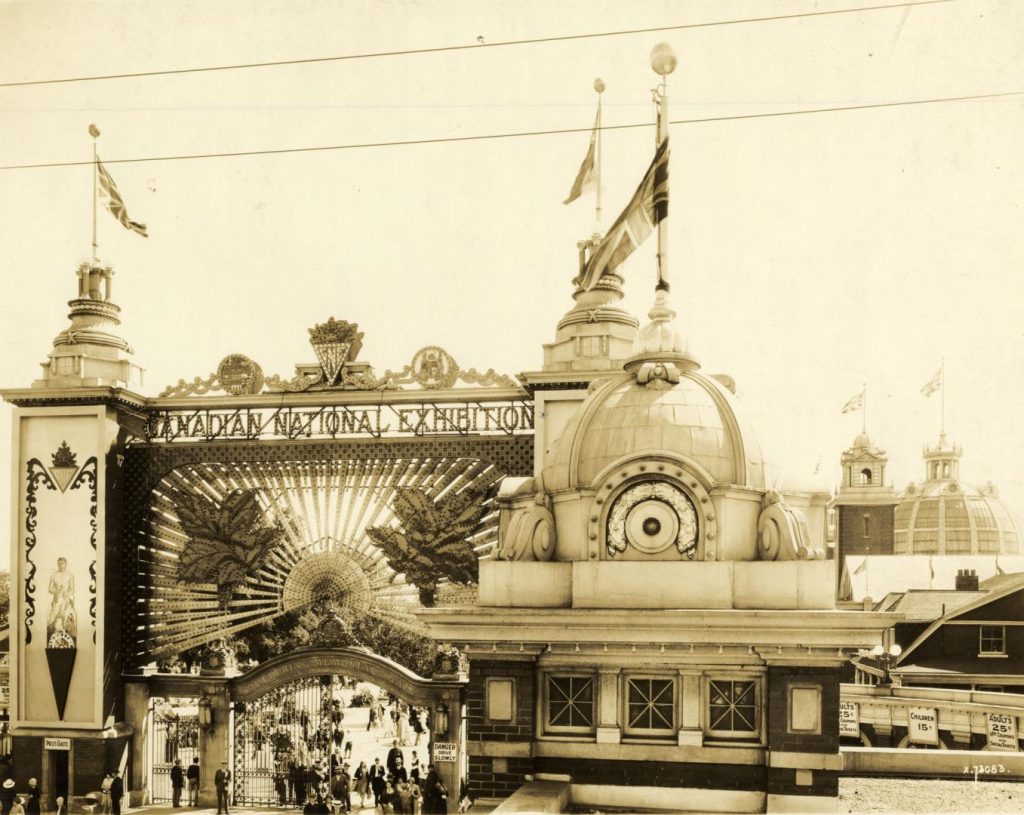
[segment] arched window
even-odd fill
[[[860,485],[867,486],[872,484],[872,472],[870,468],[863,468],[860,473]]]

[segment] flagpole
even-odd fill
[[[862,433],[866,433],[866,405],[867,401],[866,394],[866,382],[862,384],[862,392],[863,396],[862,403]]]
[[[941,407],[940,430],[940,437],[944,437],[945,433],[945,395],[944,372],[944,358],[943,356],[940,368],[940,395]]]
[[[594,239],[597,240],[601,236],[602,202],[601,159],[602,153],[602,94],[605,89],[605,85],[602,79],[598,78],[594,82],[594,88],[598,95],[598,102],[595,153],[595,172],[596,194]]]
[[[93,260],[98,263],[97,220],[98,178],[98,155],[97,140],[101,133],[94,124],[90,124],[89,128],[89,132],[93,139],[93,184],[92,207],[92,242]]]
[[[668,136],[668,111],[667,78],[676,68],[677,60],[669,43],[660,43],[651,50],[650,63],[653,70],[662,77],[661,83],[653,92],[656,108],[656,151]],[[657,269],[658,279],[655,289],[668,292],[670,287],[666,278],[668,246],[667,224],[663,218],[657,225]]]

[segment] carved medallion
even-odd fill
[[[249,358],[241,354],[231,354],[223,359],[219,364],[217,370],[217,377],[222,388],[231,395],[251,395],[259,393],[263,389],[264,378],[262,370],[259,365]]]
[[[662,552],[674,545],[680,554],[692,559],[695,555],[698,541],[698,520],[693,504],[683,492],[672,485],[664,482],[646,481],[628,488],[617,498],[608,515],[607,528],[607,552],[613,557],[630,546],[645,554],[652,555]]]
[[[337,382],[342,369],[347,362],[355,359],[361,347],[363,334],[359,332],[357,324],[336,320],[331,316],[327,322],[316,325],[309,330],[311,344],[321,365],[327,385],[333,385]]]
[[[451,388],[455,383],[459,375],[459,368],[453,357],[443,349],[437,346],[429,346],[419,350],[414,356],[411,363],[412,375],[415,381],[422,387],[426,389],[432,389]]]

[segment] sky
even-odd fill
[[[494,47],[495,43],[875,6],[883,0],[631,2],[66,2],[0,2],[0,83],[459,46],[458,50],[247,69],[0,88],[0,162],[2,166],[91,160],[90,123],[103,131],[97,146],[134,219],[149,226],[145,240],[99,210],[99,256],[116,269],[114,296],[150,396],[181,378],[206,377],[228,353],[246,353],[269,374],[292,375],[294,364],[314,361],[305,329],[332,316],[358,323],[365,336],[361,357],[380,371],[401,369],[421,346],[441,345],[464,367],[510,373],[539,369],[560,317],[570,308],[578,241],[593,229],[593,197],[562,205],[586,150],[601,77],[605,126],[652,122],[650,48],[666,40],[680,61],[667,86],[672,120],[717,119],[671,125],[669,275],[678,320],[707,373],[730,373],[764,449],[792,486],[837,484],[841,452],[861,430],[861,414],[839,411],[867,383],[867,431],[890,456],[889,475],[898,489],[924,477],[921,449],[939,435],[939,397],[922,398],[920,390],[945,360],[947,430],[965,448],[961,473],[966,481],[993,481],[1017,517],[1024,517],[1024,424],[1019,421],[1024,340],[1024,96],[763,118],[722,117],[1024,91],[1024,4],[1007,0],[964,0],[879,10]],[[37,378],[75,291],[75,268],[91,254],[91,166],[0,170],[0,271],[10,293],[0,301],[0,387],[24,387]],[[605,228],[627,201],[654,153],[654,124],[604,133],[602,171]],[[581,133],[224,158],[116,163],[120,159],[449,138],[562,129]],[[627,308],[642,319],[652,303],[655,272],[653,239],[623,265]],[[0,459],[10,459],[10,407],[0,413]],[[9,468],[0,468],[0,491],[9,496]],[[0,528],[9,529],[9,509],[0,504]]]

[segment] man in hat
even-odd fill
[[[170,773],[170,777],[172,788],[172,806],[175,808],[180,808],[180,804],[184,782],[184,771],[182,770],[180,758],[175,758]]]
[[[113,779],[110,790],[112,809],[112,815],[121,815],[121,802],[124,792],[124,783],[118,770],[113,771]]]
[[[231,774],[226,761],[222,761],[220,768],[216,771],[214,779],[217,797],[217,811],[218,815],[228,815],[228,788],[231,778]]]
[[[351,779],[349,771],[349,765],[347,762],[342,764],[333,781],[332,790],[332,795],[336,809],[336,815],[340,815],[351,812],[351,808],[350,789]]]
[[[11,778],[7,778],[0,787],[0,812],[3,815],[9,815],[15,799],[15,781]]]

